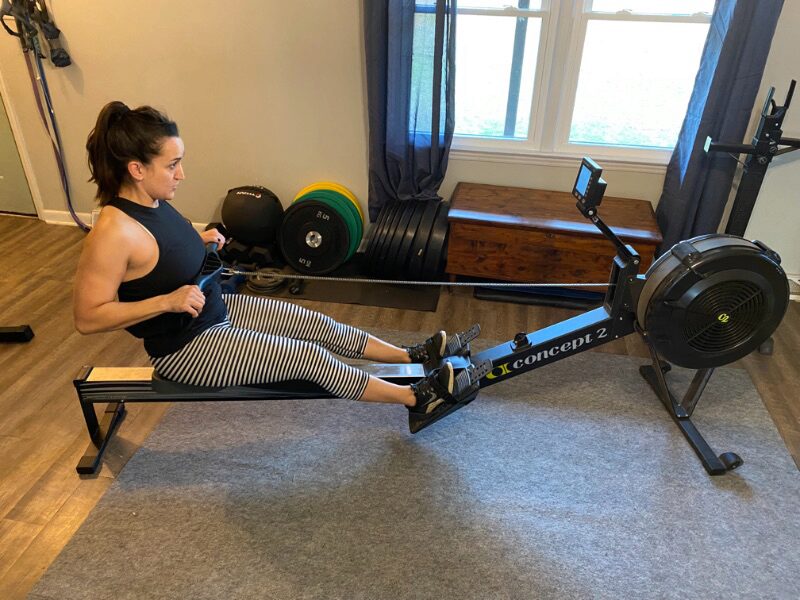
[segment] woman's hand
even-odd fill
[[[170,312],[180,313],[185,312],[195,318],[199,315],[202,310],[205,303],[205,296],[197,285],[185,285],[166,295],[167,304]]]
[[[201,238],[204,244],[213,243],[217,244],[217,248],[221,248],[225,244],[226,240],[224,236],[215,228],[200,233]]]

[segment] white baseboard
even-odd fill
[[[71,215],[68,211],[48,210],[42,210],[39,214],[40,219],[49,224],[70,225],[77,226]],[[83,222],[87,224],[91,222],[91,213],[76,213],[79,219]]]
[[[77,226],[71,215],[68,211],[44,210],[40,212],[40,219],[50,224]],[[90,213],[80,212],[76,214],[81,221],[89,225],[93,225],[99,210],[95,210]],[[192,222],[192,226],[199,232],[203,232],[208,223],[196,223]]]

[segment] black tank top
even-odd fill
[[[154,268],[143,277],[121,283],[118,290],[118,297],[121,302],[139,301],[172,292],[182,286],[194,282],[201,269],[206,254],[202,240],[189,222],[168,201],[160,201],[157,207],[147,207],[117,196],[107,204],[120,210],[143,225],[155,238],[159,251],[159,258]],[[215,280],[205,288],[206,302],[198,318],[190,318],[188,313],[164,313],[126,328],[133,336],[143,339],[145,348],[150,356],[161,357],[177,351],[210,326],[224,321],[227,316],[219,282]]]

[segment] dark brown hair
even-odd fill
[[[98,116],[97,121],[87,140],[88,162],[91,175],[90,182],[96,183],[98,189],[96,197],[102,207],[117,195],[121,186],[129,177],[127,168],[128,162],[137,161],[147,164],[159,154],[165,138],[179,136],[177,125],[165,115],[150,106],[142,106],[131,110],[123,102],[113,101],[105,105]]]

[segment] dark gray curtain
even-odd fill
[[[454,128],[455,44],[456,0],[364,0],[364,18],[369,120],[369,212],[371,221],[375,220],[382,206],[389,200],[427,199],[439,197],[437,193],[445,174]]]
[[[737,163],[729,156],[719,153],[706,155],[703,148],[707,135],[716,141],[742,142],[751,116],[783,0],[717,0],[708,36],[685,119],[674,151],[667,169],[664,186],[656,214],[664,239],[658,254],[667,250],[677,242],[698,235],[716,232],[727,202]]]

